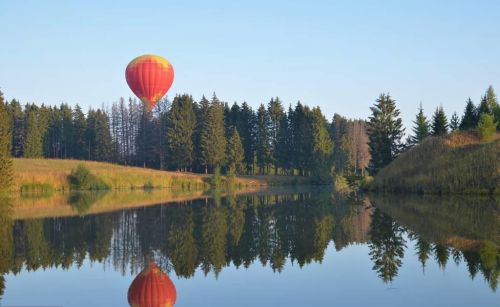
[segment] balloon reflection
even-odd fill
[[[128,290],[128,301],[131,307],[169,307],[174,306],[176,301],[176,288],[171,280],[154,262],[150,262],[144,270],[137,275],[131,284]]]

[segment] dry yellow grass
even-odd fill
[[[369,189],[386,191],[432,193],[467,194],[500,194],[500,132],[495,137],[491,142],[482,142],[475,131],[455,132],[445,136],[426,138],[421,144],[400,155],[397,159],[383,169],[376,175],[375,179],[368,187]]]
[[[92,173],[102,180],[113,189],[133,189],[142,188],[146,185],[151,185],[158,188],[169,188],[178,187],[193,190],[200,190],[208,187],[208,182],[210,175],[155,170],[145,168],[124,166],[108,163],[74,160],[46,159],[26,159],[14,159],[14,191],[20,191],[23,185],[36,184],[48,184],[55,190],[69,190],[69,184],[67,178],[70,173],[78,164],[83,163]],[[238,186],[244,187],[253,186],[282,185],[302,183],[306,183],[306,179],[301,177],[279,176],[242,176],[234,178],[234,183]]]

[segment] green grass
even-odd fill
[[[492,142],[481,142],[476,132],[469,132],[456,132],[443,137],[430,137],[426,139],[419,145],[406,152],[380,171],[372,182],[366,186],[369,190],[399,192],[409,192],[439,194],[500,194],[500,135],[496,135]]]

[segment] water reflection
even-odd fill
[[[428,261],[436,261],[444,271],[448,262],[466,263],[471,279],[481,273],[493,290],[497,289],[500,269],[499,236],[499,204],[491,199],[472,199],[379,197],[347,199],[333,197],[327,189],[303,193],[235,196],[206,198],[159,206],[154,206],[102,214],[73,217],[19,220],[12,223],[5,205],[0,212],[0,270],[2,274],[42,268],[80,266],[86,257],[95,262],[104,262],[124,273],[130,270],[136,274],[141,270],[151,254],[163,270],[184,278],[191,278],[199,267],[206,274],[219,274],[226,266],[248,267],[257,261],[277,272],[281,272],[287,260],[301,267],[311,262],[322,262],[327,245],[333,240],[336,249],[341,250],[352,244],[367,244],[374,271],[384,283],[389,283],[396,279],[406,251],[414,246],[424,274]]]
[[[145,269],[137,275],[129,287],[127,296],[130,306],[135,307],[173,307],[176,301],[176,289],[173,283],[167,275],[153,262],[149,262]]]

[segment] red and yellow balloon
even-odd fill
[[[172,85],[174,77],[174,72],[173,67],[169,61],[162,57],[157,55],[142,55],[132,60],[128,65],[125,72],[126,80],[130,88],[138,98],[151,108],[153,108],[161,98],[165,95]]]

